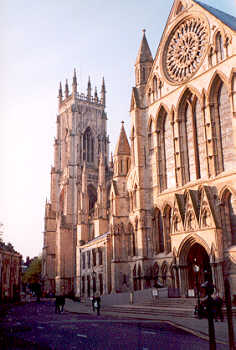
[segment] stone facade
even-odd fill
[[[7,245],[0,241],[0,302],[16,301],[20,299],[21,279],[21,263],[22,259],[21,255],[13,250],[11,246]]]
[[[218,291],[223,294],[224,275],[230,279],[232,294],[236,294],[236,110],[236,19],[231,16],[195,0],[175,0],[154,59],[150,51],[144,31],[135,66],[136,84],[131,93],[131,145],[129,146],[123,123],[113,160],[108,164],[108,138],[106,134],[105,86],[103,81],[101,101],[96,95],[92,98],[89,82],[87,96],[82,98],[77,92],[76,76],[74,76],[72,94],[69,95],[67,84],[64,101],[60,87],[59,98],[58,133],[55,142],[55,162],[52,171],[51,202],[46,204],[44,255],[43,253],[45,288],[64,287],[67,292],[73,291],[77,295],[86,297],[97,291],[103,293],[118,292],[148,288],[157,283],[167,286],[177,295],[186,295],[196,288],[196,280],[193,270],[194,263],[200,267],[198,281],[203,283],[206,272],[211,276]],[[92,147],[90,141],[84,141],[88,127],[91,132],[86,140],[95,140]],[[92,148],[94,153],[89,159]]]

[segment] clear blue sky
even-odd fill
[[[32,257],[41,254],[43,243],[44,217],[44,207],[46,195],[49,199],[50,183],[50,168],[53,163],[53,143],[56,132],[57,98],[59,81],[64,84],[66,78],[72,81],[73,69],[77,68],[79,92],[85,92],[89,74],[93,85],[97,86],[99,92],[103,76],[105,77],[107,96],[108,130],[111,142],[111,152],[114,148],[123,119],[128,135],[130,122],[129,111],[131,89],[134,84],[134,64],[142,36],[142,29],[146,28],[146,34],[153,56],[154,56],[172,4],[172,0],[151,0],[147,1],[135,0],[95,0],[91,1],[73,0],[64,1],[48,0],[33,1],[25,0],[0,0],[0,38],[1,46],[0,69],[0,222],[4,222],[4,231],[3,238],[5,242],[11,242],[22,255]],[[235,0],[208,0],[206,3],[236,16]]]

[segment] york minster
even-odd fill
[[[175,0],[154,57],[151,52],[147,40],[148,34],[144,29],[134,68],[135,84],[131,92],[130,119],[122,122],[114,153],[110,155],[107,128],[109,117],[106,112],[106,82],[103,78],[99,89],[92,87],[92,78],[88,78],[87,91],[83,92],[78,89],[76,69],[74,72],[72,84],[59,85],[57,127],[54,145],[54,163],[51,169],[51,196],[45,207],[45,225],[43,255],[43,287],[45,292],[64,293],[86,298],[97,292],[101,295],[148,289],[157,284],[164,286],[175,296],[187,296],[197,287],[193,270],[194,263],[199,266],[199,283],[204,282],[205,274],[210,275],[218,293],[223,294],[225,277],[229,278],[232,296],[236,294],[236,18],[197,0]],[[127,136],[125,128],[130,123],[131,134]]]

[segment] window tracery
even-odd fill
[[[83,136],[83,160],[88,162],[93,163],[94,161],[94,139],[92,135],[91,129],[88,127],[85,132]]]
[[[164,49],[163,62],[163,66],[166,77],[170,82],[179,84],[191,78],[193,74],[197,71],[205,55],[209,38],[207,21],[203,18],[189,17],[188,18],[179,23],[171,33],[167,41]]]

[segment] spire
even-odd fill
[[[59,103],[61,103],[63,98],[62,90],[62,86],[61,81],[59,85],[59,90],[58,95]]]
[[[91,88],[90,75],[88,79],[87,95],[88,100],[91,100]]]
[[[95,85],[95,89],[94,96],[95,101],[99,101],[98,100],[97,88]]]
[[[69,94],[68,80],[66,78],[65,91],[65,97],[68,98]]]
[[[141,43],[138,54],[136,61],[136,65],[139,64],[147,62],[153,63],[153,60],[151,52],[147,41],[145,33],[146,31],[147,30],[143,29],[143,35]]]
[[[121,155],[130,155],[130,148],[127,137],[124,127],[124,121],[122,121],[122,124],[120,134],[115,150],[114,155],[115,157]]]
[[[135,70],[136,86],[138,87],[141,85],[147,84],[146,83],[149,75],[153,64],[153,60],[151,52],[148,44],[147,41],[145,33],[145,28],[143,31],[143,35],[141,43],[136,61],[135,66]]]
[[[103,76],[101,91],[101,102],[105,107],[106,101],[106,96],[105,83],[104,78]]]
[[[76,70],[74,67],[74,73],[72,86],[72,90],[75,95],[77,92],[77,81]]]

